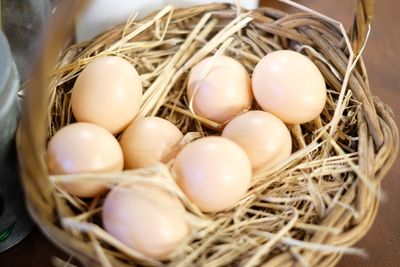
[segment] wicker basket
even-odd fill
[[[18,145],[27,204],[30,213],[40,228],[53,242],[88,266],[124,266],[135,264],[194,266],[246,265],[285,266],[301,265],[314,266],[334,266],[344,253],[362,254],[359,249],[349,248],[367,233],[376,216],[380,197],[380,183],[397,156],[399,137],[391,109],[371,94],[364,64],[360,55],[367,36],[372,15],[372,2],[367,0],[359,0],[353,25],[346,39],[340,23],[293,3],[305,12],[294,14],[286,14],[278,10],[264,8],[251,12],[237,9],[232,5],[216,4],[176,10],[167,8],[146,18],[140,24],[130,21],[103,34],[88,42],[67,47],[58,59],[50,81],[44,78],[51,69],[51,57],[57,54],[53,51],[63,46],[73,27],[71,14],[81,5],[75,0],[58,8],[59,16],[55,18],[54,25],[62,23],[63,29],[52,30],[54,42],[44,47],[43,56],[32,78],[31,89],[26,95],[24,113],[18,137]],[[225,53],[241,61],[250,73],[259,59],[267,53],[279,49],[299,49],[313,61],[324,75],[328,88],[328,101],[320,118],[303,125],[289,125],[292,134],[295,152],[289,159],[272,170],[254,174],[252,188],[234,210],[208,215],[199,213],[177,189],[175,193],[185,204],[189,213],[200,221],[215,222],[194,227],[193,236],[170,261],[161,263],[149,260],[113,243],[98,225],[98,216],[93,209],[101,205],[102,197],[86,202],[66,195],[52,182],[56,178],[49,176],[45,161],[45,149],[48,138],[57,130],[73,120],[69,106],[69,92],[77,75],[90,60],[103,55],[116,53],[129,59],[140,72],[147,95],[140,114],[164,116],[174,122],[185,132],[195,131],[208,134],[218,134],[222,126],[195,117],[189,110],[184,90],[187,74],[191,66],[209,54]],[[76,227],[68,223],[82,213],[81,207],[87,207],[86,214]],[[134,173],[146,176],[157,170],[149,168]]]

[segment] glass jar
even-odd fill
[[[50,0],[0,0],[1,5],[0,12],[2,29],[9,42],[12,54],[22,81],[23,82],[27,80],[30,73],[30,69],[37,47],[40,43],[41,32],[46,23],[51,11]]]
[[[41,32],[45,24],[50,13],[50,0],[0,0],[0,22],[1,27],[0,36],[0,252],[8,249],[20,241],[29,233],[32,228],[32,223],[30,220],[25,207],[23,193],[17,171],[18,167],[15,145],[15,135],[20,109],[19,104],[19,100],[17,95],[20,88],[20,81],[23,83],[29,78],[30,70],[36,51],[37,47],[40,43]]]
[[[20,185],[17,172],[17,162],[15,148],[15,134],[20,110],[17,95],[19,88],[19,75],[15,64],[12,58],[9,46],[6,38],[2,32],[0,32],[0,222],[0,252],[9,248],[24,238],[30,232],[32,225],[27,215],[24,204],[22,191]]]
[[[11,143],[17,126],[17,120],[20,108],[18,104],[17,97],[19,86],[19,76],[14,62],[11,56],[10,49],[7,40],[2,32],[0,32],[0,130],[0,162],[2,162],[10,148]]]

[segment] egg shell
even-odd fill
[[[118,142],[113,135],[106,130],[96,125],[88,123],[74,123],[60,129],[51,139],[48,144],[47,152],[48,166],[50,173],[55,174],[66,174],[89,173],[121,171],[123,167],[123,154]],[[93,197],[107,190],[106,184],[99,182],[89,181],[79,182],[64,182],[60,184],[67,192],[80,197]]]
[[[108,130],[113,134],[117,134],[123,130],[131,123],[138,112],[141,104],[142,88],[140,77],[134,67],[125,59],[115,56],[106,56],[89,63],[79,75],[72,90],[71,102],[73,113],[77,121],[94,123]]]
[[[132,169],[142,167],[162,161],[169,153],[180,142],[183,137],[183,135],[179,129],[172,123],[165,119],[157,117],[146,117],[133,122],[123,134],[120,140],[120,144],[123,150],[125,166],[126,169]]]
[[[189,233],[189,227],[182,215],[184,208],[180,201],[174,196],[160,187],[154,185],[142,183],[130,183],[114,187],[106,197],[102,211],[102,216],[103,224],[107,232],[123,243],[151,258],[158,260],[163,260],[168,258],[182,242]]]
[[[241,147],[228,139],[221,137],[207,137],[197,140],[187,145],[178,155],[173,166],[177,179],[178,184],[191,201],[199,207],[203,212],[213,212],[220,211],[234,207],[237,203],[246,193],[250,185],[252,172],[249,159]]]
[[[290,132],[284,123],[278,118],[272,114],[262,111],[250,111],[236,117],[227,124],[222,133],[222,136],[231,140],[238,144],[247,154],[254,170],[268,168],[285,159],[290,156],[292,148],[292,144]]]
[[[253,97],[251,89],[251,83],[249,75],[246,70],[239,62],[232,58],[225,56],[213,56],[203,60],[193,67],[189,75],[187,91],[189,100],[193,99],[193,107],[196,114],[218,123],[225,123],[241,111],[249,109],[252,103]]]
[[[324,78],[319,70],[313,62],[308,58],[300,53],[288,50],[280,50],[268,54],[259,61],[254,70],[252,78],[252,86],[255,98],[262,109],[275,115],[286,123],[296,124],[308,122],[319,116],[325,106],[326,98],[326,87]]]

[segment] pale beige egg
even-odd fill
[[[324,78],[319,70],[313,62],[308,58],[300,53],[288,50],[280,50],[268,54],[259,61],[253,73],[252,82],[252,87],[256,100],[262,109],[275,115],[285,122],[295,124],[308,122],[319,116],[325,105],[327,92]]]
[[[179,129],[172,123],[165,119],[157,117],[145,117],[147,118],[142,118],[136,121],[131,125],[128,128],[123,134],[120,140],[120,144],[124,154],[124,164],[126,169],[131,169],[143,167],[152,164],[163,161],[168,155],[179,143],[183,137],[183,135]]]
[[[251,83],[249,75],[244,67],[239,62],[232,58],[225,56],[212,56],[203,60],[192,68],[189,77],[187,91],[189,100],[193,100],[193,107],[196,114],[219,123],[224,123],[228,121],[237,114],[245,110],[249,109],[252,103],[253,97],[251,89]]]
[[[189,144],[179,153],[173,166],[175,172],[177,177],[177,183],[192,202],[198,206],[203,212],[215,212],[234,207],[237,203],[246,193],[250,185],[252,173],[250,162],[246,154],[241,147],[228,139],[221,137],[206,137],[197,140]]]
[[[132,183],[114,187],[106,197],[102,211],[102,219],[105,230],[121,242],[151,258],[158,260],[163,260],[168,258],[182,242],[189,233],[189,227],[183,215],[184,208],[180,201],[174,196],[161,188],[154,185],[139,183]]]
[[[272,114],[262,111],[250,111],[236,117],[227,124],[222,133],[222,136],[231,140],[238,144],[248,155],[253,169],[265,169],[274,165],[290,156],[292,148],[292,144],[290,132],[284,123],[278,118]]]
[[[79,122],[88,122],[96,124],[108,130],[113,134],[117,134],[123,130],[131,123],[138,112],[141,104],[142,90],[142,86],[140,78],[134,67],[125,59],[115,56],[107,56],[89,63],[79,75],[74,85],[71,98],[72,110],[75,117]]]
[[[48,145],[47,152],[48,166],[50,173],[55,174],[97,173],[104,172],[121,171],[123,168],[123,154],[118,142],[113,135],[106,130],[94,124],[86,123],[74,123],[60,129],[51,139]],[[107,190],[106,184],[100,182],[84,181],[78,182],[64,182],[60,184],[67,192],[80,197],[93,197]]]

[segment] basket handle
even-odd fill
[[[357,0],[357,4],[354,19],[349,33],[352,44],[353,50],[356,54],[359,53],[365,42],[373,16],[374,8],[374,0]]]

